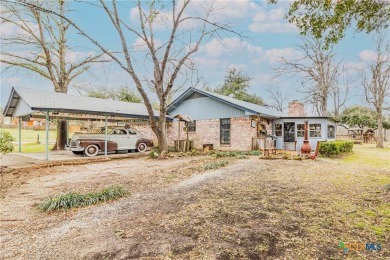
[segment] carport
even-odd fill
[[[23,120],[27,121],[32,118],[45,118],[46,122],[46,130],[45,157],[48,161],[49,139],[49,129],[50,119],[83,120],[105,120],[105,156],[107,156],[107,130],[108,121],[116,121],[134,119],[149,119],[149,115],[146,106],[141,103],[134,103],[72,95],[61,93],[52,92],[19,87],[13,87],[10,94],[7,104],[3,112],[3,116],[18,118],[18,151],[21,152],[21,125]],[[154,114],[158,119],[159,112],[154,109]]]

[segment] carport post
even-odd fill
[[[105,119],[105,157],[107,157],[107,127],[108,121],[108,117],[106,114]]]
[[[18,119],[18,152],[21,152],[21,129],[22,119],[20,116]]]
[[[45,153],[45,159],[48,160],[49,160],[48,157],[48,152],[49,136],[49,123],[50,125],[49,118],[49,111],[46,111],[46,138],[45,151],[46,155]]]

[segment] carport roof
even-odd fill
[[[45,111],[50,111],[55,116],[67,118],[80,118],[80,115],[87,115],[83,118],[88,119],[88,115],[97,116],[105,116],[127,118],[149,118],[148,112],[146,106],[142,103],[134,103],[95,98],[89,97],[72,95],[61,93],[52,92],[19,87],[14,87],[11,91],[9,99],[3,113],[5,116],[20,117],[28,116],[33,117],[42,117]],[[159,116],[159,112],[154,109],[154,114],[157,118]]]

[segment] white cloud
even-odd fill
[[[291,48],[285,48],[279,49],[275,48],[265,51],[265,53],[264,58],[270,63],[275,63],[279,61],[281,57],[282,57],[288,60],[295,59],[299,57],[300,55],[299,51],[295,50]]]
[[[204,11],[209,10],[212,4],[213,11],[214,15],[218,15],[220,19],[221,18],[225,17],[225,19],[230,20],[236,18],[240,18],[247,17],[249,13],[254,12],[259,6],[259,5],[249,0],[237,0],[233,1],[219,0],[213,1],[196,1],[192,2],[191,8],[191,12],[196,12],[198,13]]]
[[[210,68],[213,67],[223,67],[225,62],[219,59],[211,58],[202,56],[198,56],[191,59],[199,68],[205,67],[206,66]]]
[[[244,64],[229,64],[227,68],[230,69],[235,68],[239,70],[245,71],[246,69],[246,65]]]
[[[200,48],[200,52],[206,54],[210,57],[220,57],[224,55],[230,55],[234,54],[242,56],[247,54],[258,55],[262,54],[262,48],[259,46],[253,45],[245,41],[240,40],[238,37],[227,37],[220,40],[216,39],[211,40]]]
[[[367,61],[371,61],[375,59],[377,54],[375,51],[367,50],[363,50],[365,51],[360,52],[359,56],[362,60]]]
[[[70,63],[73,63],[78,62],[82,60],[87,58],[87,57],[96,55],[98,53],[96,53],[92,51],[88,52],[76,51],[71,50],[67,50],[66,53],[66,61]]]
[[[144,40],[138,37],[133,44],[133,49],[136,51],[147,51],[148,49],[148,47]],[[154,44],[156,49],[162,46],[163,43],[159,40],[158,39],[154,39]]]
[[[293,25],[288,23],[282,22],[275,22],[271,23],[265,22],[256,22],[249,25],[249,27],[250,31],[258,33],[270,32],[279,33],[293,32],[296,31],[296,27]]]
[[[344,63],[344,66],[348,69],[353,71],[356,70],[361,70],[363,68],[363,64],[360,62],[346,62],[348,63]]]
[[[279,33],[292,32],[296,32],[296,27],[292,24],[289,23],[284,19],[285,9],[279,7],[275,9],[266,10],[260,7],[257,11],[253,18],[252,22],[249,26],[249,30],[253,32],[259,33],[268,32]]]

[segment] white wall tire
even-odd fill
[[[147,144],[143,142],[142,142],[138,144],[137,149],[139,152],[146,152],[147,148]]]
[[[85,155],[89,157],[93,157],[97,155],[99,151],[99,147],[97,145],[93,144],[89,145],[85,148],[84,153]]]

